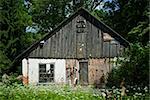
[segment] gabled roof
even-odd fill
[[[101,29],[105,32],[108,33],[114,38],[118,41],[121,42],[119,43],[125,46],[125,47],[129,45],[129,42],[120,35],[115,31],[101,21],[99,20],[90,13],[85,9],[83,8],[81,8],[78,10],[68,18],[63,21],[56,27],[50,32],[47,34],[42,38],[38,41],[33,44],[22,53],[16,57],[13,63],[19,62],[20,61],[24,58],[28,56],[29,54],[30,53],[39,45],[40,41],[45,40],[47,40],[49,38],[65,25],[68,23],[74,18],[78,15],[81,15],[82,16],[87,20],[100,29]]]

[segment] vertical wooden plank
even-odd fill
[[[70,41],[71,43],[71,22],[69,22],[66,26],[66,38],[67,36],[66,45],[66,49],[67,47],[66,52],[66,57],[69,58],[70,56],[70,52],[71,48],[70,43],[71,45]]]
[[[121,44],[117,43],[117,50],[116,54],[117,52],[117,57],[120,56],[120,45]]]
[[[44,42],[43,51],[42,49],[43,55],[43,57],[46,58],[47,56],[47,50],[48,40],[45,40]]]
[[[51,56],[53,59],[54,55],[54,34],[51,38]]]
[[[50,38],[51,40],[51,36],[48,40],[47,53],[47,57],[50,57],[50,48],[51,44],[49,43],[51,43]]]
[[[97,29],[96,40],[96,45],[95,43],[96,49],[96,58],[100,57],[99,56],[99,30],[100,29],[96,28]]]
[[[45,57],[47,58],[49,54],[49,39],[47,39],[46,42],[46,48]]]
[[[101,56],[101,51],[102,45],[101,47],[102,37],[102,32],[99,28],[98,33],[98,58],[102,57]]]
[[[52,35],[54,36],[53,41],[53,45],[54,43],[53,47],[53,51],[54,55],[53,58],[55,58],[56,52],[56,34]]]
[[[56,32],[55,37],[55,58],[59,57],[57,56],[58,48],[57,50],[58,46],[58,32]]]
[[[59,41],[60,45],[60,58],[62,58],[63,54],[62,55],[63,51],[62,53],[63,45],[63,36],[62,29],[60,29],[60,37]]]
[[[63,34],[62,45],[62,57],[65,58],[65,30],[63,26],[62,33],[63,33],[62,36]]]
[[[90,57],[92,56],[92,29],[91,24],[88,20],[87,25],[88,29],[87,42],[87,56]]]
[[[110,44],[110,57],[113,57],[113,47],[111,43]]]
[[[82,42],[81,46],[83,49],[83,58],[87,58],[87,23],[86,19],[81,16],[80,16],[82,21],[83,21],[85,26],[84,29],[84,33],[82,33]]]
[[[77,43],[76,45],[77,39],[76,27],[76,23],[77,17],[72,20],[72,25],[73,39],[73,45],[72,43],[73,49],[73,56],[72,54],[73,58],[77,58]]]
[[[63,48],[62,52],[63,50],[62,56],[63,54],[63,58],[65,58],[65,31],[64,26],[62,31],[63,33],[63,43],[62,41],[63,45],[62,43],[63,47],[62,50]]]
[[[64,58],[66,58],[67,54],[67,35],[66,30],[66,26],[64,26],[64,31],[63,29],[64,37]]]
[[[96,31],[96,30],[93,24],[92,25],[92,57],[95,57],[96,51],[95,44],[96,46],[95,40],[96,42],[96,35],[95,37]]]
[[[104,57],[104,53],[103,49],[104,45],[103,32],[102,30],[101,32],[101,57]]]
[[[112,44],[112,57],[115,57],[116,55],[116,44]]]
[[[31,57],[37,57],[37,47],[34,51],[34,55]]]
[[[38,57],[42,57],[42,50],[40,49],[42,49],[39,45],[38,50]]]
[[[50,37],[49,40],[49,48],[48,46],[49,50],[49,56],[51,59],[52,55],[52,49],[51,51],[52,45],[52,37]]]
[[[35,54],[35,50],[33,50],[29,55],[29,57],[33,57]]]
[[[82,49],[82,57],[85,58],[86,58],[86,42],[85,44],[86,38],[86,34],[84,32],[82,35],[82,41],[81,45]]]
[[[91,29],[92,33],[91,32],[92,36],[92,43],[91,47],[92,47],[91,51],[92,53],[92,57],[95,57],[95,46],[94,48],[95,45],[94,40],[95,42],[94,38],[95,40],[95,30],[93,24],[91,24],[92,30]]]
[[[93,37],[92,42],[93,49],[92,50],[92,54],[94,58],[98,58],[99,52],[98,47],[99,49],[99,32],[98,28],[93,25],[92,26],[92,39]]]
[[[74,39],[73,34],[74,34],[72,28],[73,28],[72,24],[72,20],[70,23],[71,28],[70,26],[70,39],[69,43],[70,41],[69,48],[70,46],[69,54],[69,58],[74,58],[73,55],[73,37]]]
[[[77,38],[76,36],[77,40],[77,54],[78,58],[86,58],[86,37],[87,39],[86,35],[86,31],[84,30],[85,31],[81,32],[76,33]],[[79,16],[78,17],[77,19],[81,22],[79,23],[78,21],[78,25],[82,24],[83,22],[84,21],[85,21],[83,17]],[[77,28],[80,29],[80,27]],[[85,22],[84,23],[85,25]]]
[[[60,28],[59,33],[59,57],[62,58],[62,31],[61,33],[62,30]]]
[[[103,42],[103,57],[109,57],[109,42]]]
[[[57,35],[58,33],[57,45],[57,55],[59,59],[60,57],[60,31],[58,31]]]
[[[72,24],[72,20],[70,23],[71,28],[70,26],[70,43],[69,48],[70,46],[70,53],[69,51],[70,58],[75,58],[72,56],[73,54],[72,55],[73,51],[73,37],[74,39],[73,34],[74,34],[72,29],[73,25]]]
[[[90,46],[89,42],[90,44],[90,33],[89,26],[89,22],[87,20],[87,44],[86,42],[87,46],[87,58],[91,57],[90,56],[90,49],[89,51],[90,47],[89,44]]]
[[[37,58],[40,54],[39,45],[36,50],[37,56]]]

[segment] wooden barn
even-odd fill
[[[75,79],[77,79],[79,84],[83,85],[94,84],[102,84],[102,78],[107,78],[108,74],[114,65],[110,62],[115,58],[121,55],[125,47],[130,43],[108,26],[96,18],[83,8],[81,8],[68,18],[61,23],[54,29],[49,33],[44,36],[41,40],[35,43],[28,48],[23,53],[19,55],[16,59],[22,59],[22,73],[24,77],[22,82],[25,84],[36,84],[34,85],[41,84],[54,83],[58,84],[62,83],[66,84],[70,83],[73,84]]]

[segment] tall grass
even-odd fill
[[[94,89],[90,87],[79,87],[81,86],[75,87],[71,87],[67,85],[56,85],[38,86],[25,86],[17,84],[8,85],[4,84],[0,84],[0,100],[106,100],[104,96],[102,95],[102,91],[99,89]],[[149,94],[147,94],[144,96],[132,95],[124,97],[121,97],[118,89],[114,89],[113,92],[113,93],[109,99],[107,100],[149,100]]]
[[[4,86],[0,86],[0,100],[102,100],[103,98],[101,96],[92,94],[92,93],[89,92],[91,91],[83,91],[79,89],[76,88],[76,89],[71,88],[67,86],[59,87],[61,86],[30,86],[14,85],[10,86],[2,85]]]

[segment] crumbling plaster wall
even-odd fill
[[[25,77],[23,81],[24,84],[28,83],[34,85],[38,84],[39,82],[39,64],[52,64],[50,63],[54,64],[55,68],[54,69],[54,82],[57,83],[65,83],[66,81],[66,73],[65,60],[63,59],[34,59],[31,58],[27,59],[23,59],[22,62],[22,69],[23,77]]]

